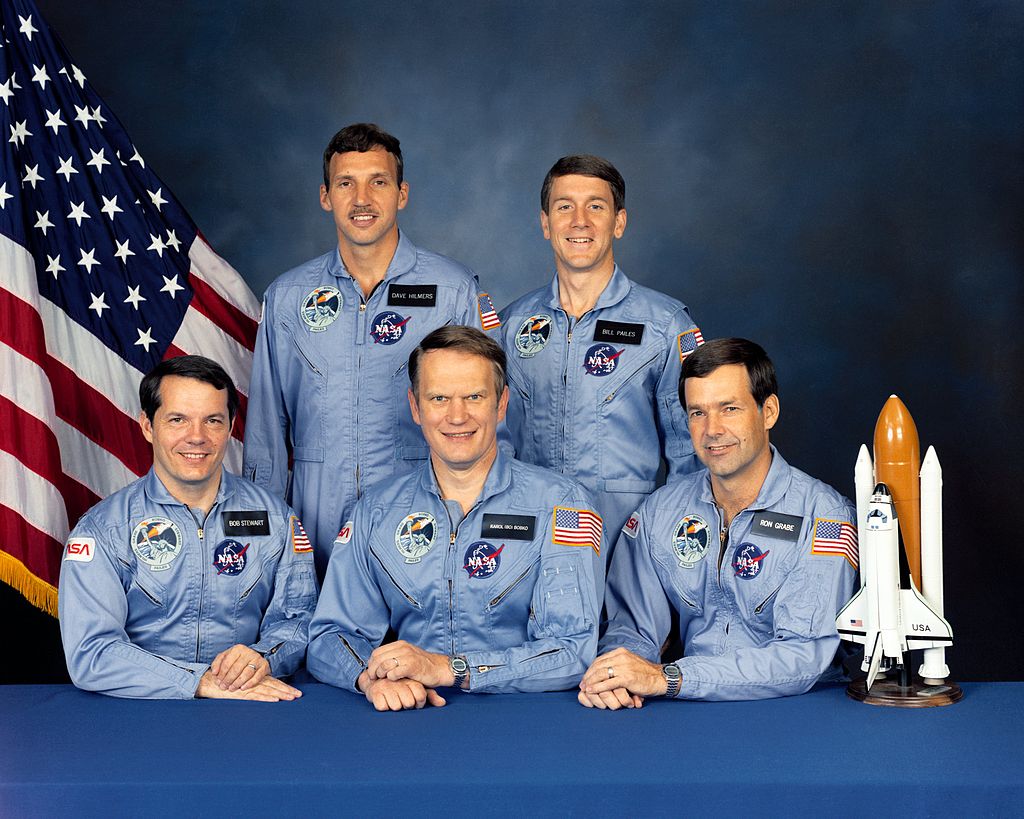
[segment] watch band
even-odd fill
[[[666,679],[667,687],[665,696],[668,698],[673,698],[677,696],[679,692],[681,684],[681,672],[677,665],[670,663],[662,666],[663,673]]]
[[[468,664],[464,658],[457,656],[451,656],[449,659],[449,665],[454,677],[453,687],[462,689],[469,674]]]

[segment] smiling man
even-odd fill
[[[161,362],[140,384],[140,425],[154,452],[151,472],[95,506],[83,516],[68,539],[61,568],[59,607],[61,633],[70,676],[78,687],[117,696],[147,698],[228,698],[273,701],[295,699],[301,692],[277,678],[294,673],[303,659],[316,590],[311,548],[298,519],[280,499],[226,471],[222,465],[240,398],[232,382],[220,365],[200,356],[184,356]]]
[[[363,489],[381,478],[414,468],[426,458],[427,448],[410,414],[406,398],[406,362],[411,351],[429,331],[446,324],[468,324],[488,330],[500,325],[488,295],[478,292],[475,274],[455,261],[416,247],[398,227],[398,215],[410,199],[399,140],[372,124],[355,124],[338,131],[324,151],[320,206],[333,217],[338,245],[327,253],[280,276],[266,291],[253,364],[242,474],[292,504],[311,529],[319,574],[323,577],[334,539]]]
[[[510,395],[507,426],[518,458],[574,477],[593,493],[609,532],[618,532],[641,500],[654,490],[663,459],[672,478],[697,468],[685,420],[676,397],[681,362],[704,340],[684,305],[675,299],[632,282],[614,262],[613,244],[624,235],[627,223],[624,178],[608,161],[591,155],[564,156],[549,170],[541,189],[540,225],[554,252],[555,276],[552,283],[517,300],[502,311],[502,342],[509,359]]]
[[[446,704],[438,688],[458,688],[474,692],[543,691],[574,687],[596,651],[602,538],[601,521],[582,486],[555,473],[510,459],[497,445],[497,428],[506,411],[505,355],[498,344],[474,328],[457,326],[440,328],[423,339],[410,358],[408,402],[430,448],[430,458],[418,471],[382,482],[367,492],[357,505],[353,524],[338,537],[312,627],[307,667],[319,680],[364,694],[377,710],[396,710]],[[390,628],[397,640],[381,645]]]
[[[654,492],[627,521],[609,571],[606,603],[609,624],[599,646],[602,652],[582,679],[579,700],[584,706],[611,709],[637,707],[649,696],[709,700],[755,699],[804,693],[829,671],[839,646],[834,617],[852,594],[857,564],[855,513],[851,503],[832,488],[789,466],[768,439],[780,413],[775,369],[760,345],[741,339],[717,339],[702,346],[683,363],[680,390],[696,452],[705,469]],[[674,614],[678,618],[684,656],[663,665],[661,654]]]

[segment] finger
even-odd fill
[[[593,708],[594,706],[591,702],[589,697],[582,690],[578,692],[577,698],[579,703],[584,706],[588,708]]]
[[[438,707],[442,707],[446,705],[446,699],[444,698],[433,689],[426,689],[426,693],[427,703],[432,706]]]
[[[426,690],[421,684],[415,684],[410,686],[410,689],[413,695],[415,707],[417,709],[422,709],[426,703],[427,696],[426,694]]]
[[[226,649],[218,654],[213,661],[210,669],[215,676],[219,677],[221,672],[221,668],[225,661],[226,655],[229,653],[230,649]]]
[[[243,684],[250,681],[257,670],[257,666],[253,661],[245,662],[239,667],[233,665],[231,670],[234,672],[234,678],[228,684],[230,690],[237,690],[243,687]],[[242,660],[247,659],[243,656]]]
[[[612,698],[618,703],[618,707],[633,708],[633,702],[632,697],[627,689],[620,687],[600,695],[604,698]]]
[[[240,688],[244,690],[252,688],[264,680],[268,678],[270,670],[270,663],[263,658],[257,665],[258,667],[252,670],[252,674],[249,679],[240,685]]]
[[[639,708],[643,707],[644,702],[644,698],[638,695],[632,695],[635,708]]]
[[[402,705],[403,709],[412,709],[416,707],[416,697],[411,686],[404,684],[400,684],[397,688],[399,699]]]
[[[401,694],[400,690],[393,686],[385,686],[385,694],[388,704],[390,710],[399,711],[403,709]]]
[[[589,707],[597,708],[601,710],[606,710],[607,706],[599,696],[582,693]]]
[[[259,683],[258,688],[268,690],[281,695],[293,697],[301,696],[302,692],[298,689],[276,678],[267,676]]]
[[[627,678],[617,676],[610,679],[598,680],[587,686],[585,692],[589,694],[595,695],[610,691],[616,688],[623,687],[628,687]]]
[[[229,687],[238,680],[239,676],[246,670],[247,664],[253,662],[252,658],[256,654],[248,649],[242,649],[234,648],[226,658],[222,666],[222,672],[220,676],[221,681]]]

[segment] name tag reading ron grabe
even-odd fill
[[[594,341],[605,341],[613,343],[636,345],[641,345],[645,324],[639,324],[597,320],[594,336]]]
[[[270,531],[268,511],[229,511],[221,513],[224,535],[269,535]]]
[[[494,514],[484,514],[483,518],[481,536],[483,538],[533,540],[535,532],[536,516],[529,516]]]
[[[761,512],[754,515],[751,531],[752,535],[760,534],[790,542],[796,542],[799,537],[804,517],[779,513]]]
[[[410,285],[390,284],[388,292],[388,306],[410,306],[433,307],[436,303],[437,285]]]

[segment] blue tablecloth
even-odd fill
[[[380,715],[361,697],[322,685],[304,685],[305,696],[295,703],[267,704],[220,701],[131,701],[84,693],[67,686],[0,686],[0,816],[215,816],[219,817],[396,815],[468,817],[496,815],[625,816],[649,815],[844,816],[864,815],[1007,816],[1024,814],[1024,683],[967,684],[963,701],[944,708],[901,710],[868,706],[848,699],[838,686],[787,699],[737,703],[648,702],[642,710],[612,713],[581,708],[571,693],[490,696],[452,693],[446,708]]]

